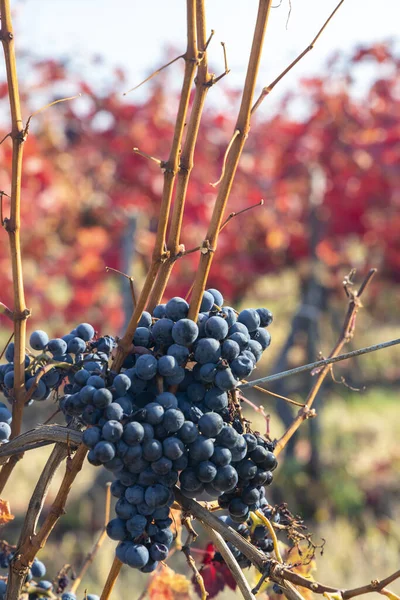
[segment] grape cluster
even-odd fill
[[[237,531],[242,536],[256,547],[268,554],[274,552],[274,545],[273,541],[269,536],[269,532],[265,525],[261,523],[259,519],[254,514],[249,516],[246,522],[239,524],[233,520],[230,516],[225,516],[219,517],[223,522]],[[279,512],[273,512],[265,497],[264,487],[261,490],[260,509],[269,520],[279,523],[280,518]],[[232,542],[226,542],[229,548],[241,568],[251,567],[251,562]],[[220,563],[225,562],[220,552],[216,552],[213,558],[213,562]]]
[[[117,499],[115,507],[116,516],[108,523],[107,532],[110,538],[119,542],[116,552],[121,562],[150,573],[166,558],[172,543],[170,508],[174,500],[173,487],[178,484],[183,495],[193,498],[205,493],[218,500],[221,507],[228,509],[230,518],[236,523],[245,523],[252,511],[262,506],[264,487],[272,482],[272,470],[277,466],[272,444],[251,432],[247,424],[243,424],[234,390],[241,380],[251,374],[271,339],[266,327],[272,322],[272,314],[266,309],[247,309],[237,313],[233,308],[223,305],[223,298],[218,290],[211,289],[204,292],[197,322],[188,319],[189,305],[184,299],[177,297],[155,307],[153,314],[143,311],[132,341],[132,350],[127,357],[119,374],[110,370],[111,354],[116,342],[110,336],[96,339],[93,327],[83,323],[65,337],[50,341],[44,332],[34,331],[30,339],[31,347],[42,353],[26,366],[31,379],[47,360],[55,366],[46,373],[40,394],[38,386],[31,398],[42,399],[67,379],[59,405],[67,420],[78,419],[84,425],[83,442],[89,448],[88,461],[95,466],[102,465],[116,475],[110,491]],[[10,362],[5,378],[13,370]]]
[[[51,581],[44,579],[47,570],[45,564],[35,557],[25,579],[25,586],[24,590],[28,595],[28,600],[38,600],[42,597],[54,596],[54,593],[61,594],[61,600],[78,600],[74,592],[64,592],[65,588],[69,585],[70,578],[64,573],[56,579],[55,583]],[[14,547],[9,546],[6,542],[1,542],[0,551],[0,569],[8,569],[10,563],[14,555]],[[0,579],[0,600],[5,598],[7,587],[7,583],[4,579]],[[99,596],[94,594],[85,594],[84,600],[99,600]]]
[[[82,323],[70,333],[61,338],[50,339],[46,332],[39,330],[33,331],[29,341],[32,350],[40,352],[36,355],[31,353],[25,355],[25,388],[31,398],[26,403],[30,405],[35,401],[42,401],[49,398],[52,391],[58,389],[72,369],[76,372],[84,366],[96,371],[100,369],[108,362],[109,354],[115,344],[113,338],[102,338],[94,343],[95,330],[89,323]],[[5,351],[6,364],[0,365],[0,389],[11,404],[13,397],[14,375],[14,344],[10,343]],[[13,416],[4,403],[0,403],[0,442],[8,441],[11,431],[10,424]],[[102,350],[107,349],[108,354]],[[33,391],[29,394],[32,387]]]

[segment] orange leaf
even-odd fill
[[[148,595],[151,600],[189,600],[190,596],[190,581],[183,575],[177,573],[165,564],[161,564],[154,574],[151,578],[148,588]]]
[[[12,514],[11,515],[9,502],[0,498],[0,525],[6,524],[7,523],[15,518]]]

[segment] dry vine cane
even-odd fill
[[[121,342],[113,369],[119,370],[143,310],[156,304],[164,291],[172,266],[177,254],[188,180],[193,164],[193,153],[207,88],[218,80],[207,73],[207,42],[205,32],[204,4],[202,0],[187,0],[188,43],[185,55],[185,74],[172,147],[168,161],[161,164],[164,171],[164,187],[157,238],[150,270],[127,331]],[[51,531],[63,512],[70,488],[83,463],[87,449],[81,444],[73,458],[69,457],[69,444],[57,441],[32,497],[22,534],[10,572],[7,599],[18,599],[28,568],[37,552],[45,543]],[[15,420],[13,433],[19,431],[23,405],[26,399],[23,383],[24,344],[20,341],[25,335],[25,321],[29,314],[24,307],[19,244],[20,180],[23,143],[26,137],[20,115],[10,14],[7,0],[0,0],[2,19],[1,37],[5,50],[13,124],[11,136],[13,140],[13,175],[10,220],[2,219],[9,234],[13,260],[13,273],[16,292],[14,312],[1,305],[2,312],[15,320],[16,358],[17,381],[14,398]],[[224,212],[240,156],[249,131],[251,114],[259,105],[252,106],[260,58],[270,7],[270,1],[260,0],[255,31],[243,97],[234,133],[227,150],[214,212],[206,238],[201,247],[200,268],[195,280],[189,318],[196,319],[222,223]],[[254,597],[224,539],[229,540],[246,555],[259,570],[281,586],[286,596],[292,600],[302,598],[292,583],[320,593],[334,593],[336,589],[309,581],[294,573],[281,560],[275,543],[277,561],[269,559],[233,530],[214,517],[212,513],[194,501],[186,499],[177,488],[175,493],[180,505],[204,524],[235,577],[245,599]],[[36,534],[36,528],[51,479],[56,469],[68,454],[67,469],[61,486],[49,514]],[[311,405],[329,369],[326,364],[321,371],[300,413],[289,430],[278,443],[276,452],[280,452],[304,419],[312,415]],[[335,357],[352,334],[360,297],[372,274],[356,295],[350,291],[351,281],[347,281],[345,287],[350,296],[349,312],[342,335],[331,355]],[[188,131],[180,161],[179,156],[186,116],[188,111],[190,90],[193,83],[196,67],[198,75],[195,100],[190,117]],[[381,591],[400,574],[396,573],[382,582],[342,592],[342,598],[349,598],[375,589]],[[116,557],[102,594],[102,600],[109,598],[122,564]],[[171,233],[166,244],[166,234],[175,177],[178,173],[178,180],[176,201],[171,219]],[[7,479],[11,468],[2,471],[3,482]],[[309,48],[311,48],[333,15],[332,14]],[[41,438],[35,438],[30,444],[40,443]],[[304,53],[281,75],[291,69]]]

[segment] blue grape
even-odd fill
[[[13,362],[14,358],[14,343],[12,342],[10,342],[7,347],[5,354],[5,356],[6,360],[10,363]]]
[[[125,374],[119,374],[114,378],[113,382],[113,386],[116,390],[119,396],[124,396],[131,386],[132,383],[129,377]]]
[[[260,494],[257,488],[250,485],[247,485],[243,490],[241,496],[241,498],[245,504],[249,505],[256,504],[260,499]]]
[[[257,465],[249,458],[247,458],[242,460],[236,465],[236,469],[240,478],[245,481],[250,480],[256,475],[257,471]]]
[[[217,362],[220,357],[221,353],[220,344],[217,339],[209,338],[202,338],[197,342],[194,355],[195,361],[201,364],[209,363],[213,363]]]
[[[259,361],[262,355],[263,351],[261,344],[257,341],[253,339],[251,339],[248,344],[248,348],[254,356],[257,363]]]
[[[258,308],[256,310],[260,318],[260,327],[267,327],[271,324],[273,320],[273,317],[272,312],[265,308]]]
[[[157,359],[153,356],[149,354],[145,354],[139,356],[136,362],[135,367],[136,373],[139,378],[147,381],[151,379],[156,376],[157,370]]]
[[[69,592],[64,592],[61,597],[61,600],[76,600],[76,596],[73,592],[67,591]]]
[[[95,387],[97,389],[101,389],[105,387],[105,383],[103,378],[98,375],[92,375],[86,380],[86,385]]]
[[[270,333],[266,330],[259,327],[256,331],[251,334],[251,338],[259,343],[264,351],[270,344],[271,342],[271,337]]]
[[[242,435],[238,435],[238,440],[236,444],[233,448],[229,449],[231,450],[232,458],[232,462],[237,462],[243,459],[247,454],[247,445],[245,440]]]
[[[123,440],[129,445],[133,445],[139,443],[143,440],[144,436],[144,430],[142,425],[138,422],[132,421],[134,422],[127,423],[124,427]]]
[[[113,397],[111,391],[105,388],[100,388],[102,389],[97,389],[93,395],[93,399],[92,400],[93,404],[96,408],[100,408],[104,409],[112,403]]]
[[[110,354],[116,344],[115,345],[115,340],[113,337],[109,336],[104,336],[98,340],[96,345],[99,352],[103,352],[107,354]]]
[[[175,395],[169,392],[162,392],[162,393],[156,396],[155,401],[160,404],[164,409],[165,410],[172,408],[176,409],[178,407],[178,403],[177,399]]]
[[[235,332],[231,334],[230,334],[228,339],[233,341],[237,343],[241,351],[245,350],[248,346],[249,339],[248,338],[244,333],[240,332]]]
[[[123,425],[119,422],[115,420],[110,420],[105,423],[102,429],[102,437],[107,441],[112,442],[116,442],[122,437],[124,430]]]
[[[149,553],[147,549],[144,545],[140,544],[134,544],[127,549],[125,553],[125,563],[134,568],[143,568],[148,563],[149,559]]]
[[[82,437],[82,440],[85,445],[90,448],[94,448],[99,441],[100,443],[101,437],[101,433],[99,428],[97,427],[92,427],[85,430]]]
[[[226,425],[224,425],[216,438],[217,443],[221,445],[230,449],[234,448],[238,442],[239,438],[239,435],[233,427]]]
[[[48,389],[45,384],[42,380],[39,380],[37,387],[33,393],[32,398],[39,401],[39,400],[44,400],[48,393]],[[26,381],[26,389],[29,390],[35,383],[35,377],[32,377]]]
[[[250,309],[243,310],[239,313],[238,320],[239,323],[243,323],[247,328],[249,332],[253,332],[257,330],[260,325],[260,316],[258,312],[254,309]]]
[[[14,385],[14,381],[15,377],[14,370],[11,370],[7,372],[4,377],[4,385],[9,389],[13,389]],[[34,382],[34,378],[32,378],[33,380]]]
[[[214,297],[210,292],[206,291],[203,294],[202,301],[200,307],[200,312],[206,312],[210,311],[213,307],[215,302]]]
[[[135,485],[129,487],[125,489],[125,497],[129,503],[134,504],[138,504],[144,501],[144,494],[145,490],[143,486],[139,485]]]
[[[212,316],[206,321],[204,328],[205,333],[208,337],[213,338],[217,340],[223,340],[228,334],[229,327],[225,319],[218,316]]]
[[[240,333],[244,335],[246,338],[248,342],[250,338],[250,334],[245,324],[242,323],[238,321],[232,325],[229,329],[229,335],[231,335],[235,333]]]
[[[209,461],[202,461],[197,465],[196,470],[196,474],[199,480],[203,483],[208,483],[212,481],[215,477],[217,473],[217,469],[214,463]]]
[[[47,333],[41,330],[37,330],[33,332],[32,331],[29,342],[31,347],[35,350],[40,351],[44,350],[47,345],[49,341],[49,337],[48,337]]]
[[[169,376],[173,376],[177,371],[178,364],[175,358],[171,356],[165,355],[159,358],[158,363],[158,371],[161,376],[165,377]]]
[[[217,365],[214,363],[206,363],[200,366],[200,378],[202,382],[207,383],[213,383],[215,379],[217,372]]]
[[[189,454],[192,459],[200,462],[209,459],[212,455],[214,451],[214,445],[212,440],[207,438],[203,435],[199,435],[194,442],[189,445]]]
[[[163,544],[157,543],[153,543],[150,548],[150,556],[153,561],[161,561],[165,560],[168,556],[169,551],[168,547]]]
[[[138,327],[144,327],[149,328],[152,324],[152,318],[149,312],[145,311],[143,311],[138,323]]]
[[[147,487],[145,494],[145,501],[148,506],[152,508],[159,508],[166,505],[168,501],[170,494],[168,488],[160,484],[157,484]]]
[[[166,304],[160,304],[156,306],[153,311],[153,316],[156,318],[160,319],[166,316]]]
[[[239,345],[233,339],[228,339],[223,342],[221,349],[221,357],[229,362],[233,360],[238,357],[240,353],[240,349]]]
[[[124,519],[119,518],[114,518],[108,523],[106,528],[107,534],[111,539],[117,541],[121,541],[125,539],[127,532]]]
[[[145,515],[136,514],[126,522],[126,527],[131,534],[136,537],[144,533],[147,525],[147,519]]]
[[[169,529],[162,529],[156,533],[154,537],[154,541],[164,544],[168,547],[170,547],[173,541],[173,534],[171,530]]]
[[[37,582],[37,586],[42,589],[47,590],[48,590],[52,589],[53,585],[51,581],[44,580]]]
[[[76,354],[83,353],[86,349],[86,344],[84,340],[78,337],[74,337],[68,342],[67,347],[67,349],[69,353]]]
[[[127,488],[122,483],[119,479],[117,479],[112,482],[110,489],[111,493],[114,497],[118,498],[123,497]]]
[[[249,453],[253,451],[257,446],[257,440],[256,436],[250,433],[247,433],[243,435],[243,436],[246,441],[247,447]]]
[[[90,372],[85,369],[80,369],[82,370],[77,371],[74,376],[74,383],[75,383],[81,386],[86,386],[87,382],[90,377]],[[53,372],[54,371],[50,371],[47,375]]]
[[[189,467],[180,473],[179,479],[180,483],[181,489],[186,491],[193,492],[198,491],[202,486],[202,482],[198,478],[194,469]]]
[[[162,422],[164,417],[164,409],[158,402],[152,402],[146,405],[146,421],[152,425],[156,425]]]
[[[37,578],[41,578],[45,576],[46,572],[46,569],[45,564],[37,559],[34,559],[34,560],[31,566],[31,570],[33,577]]]
[[[11,424],[12,420],[12,414],[6,407],[3,403],[0,403],[0,421],[9,424]]]
[[[208,288],[207,293],[209,293],[213,296],[215,304],[219,307],[222,307],[224,302],[224,300],[222,294],[216,289],[209,289]]]
[[[218,388],[212,388],[205,394],[204,402],[208,409],[215,411],[219,411],[228,406],[228,397],[225,391],[222,391]]]
[[[164,455],[172,461],[179,459],[184,453],[185,447],[183,443],[179,438],[173,437],[169,437],[162,441],[162,446]]]
[[[250,358],[242,354],[237,358],[231,362],[231,367],[232,373],[239,379],[247,378],[246,377],[251,374],[254,368],[254,364]]]
[[[193,321],[189,319],[183,318],[181,320],[177,321],[174,325],[172,329],[172,336],[175,343],[180,345],[187,346],[191,346],[196,340],[199,334],[199,329],[197,324]]]
[[[173,339],[171,333],[174,323],[171,319],[165,318],[161,318],[160,320],[156,321],[152,327],[152,335],[157,345],[162,346],[169,346],[173,343]]]
[[[122,519],[127,520],[131,518],[138,513],[136,506],[132,505],[123,497],[119,498],[115,506],[115,511],[118,517]]]
[[[189,310],[189,304],[183,299],[179,297],[174,297],[169,300],[166,305],[165,309],[166,313],[166,317],[174,321],[178,321],[186,318]]]
[[[236,487],[238,483],[238,474],[236,470],[231,464],[217,468],[217,473],[212,483],[213,486],[217,491],[222,492],[232,491]]]
[[[182,426],[179,430],[177,434],[180,439],[186,444],[194,442],[198,435],[198,428],[193,422],[189,421],[185,421]]]
[[[234,389],[238,382],[234,374],[230,368],[222,369],[217,372],[215,379],[215,385],[223,391],[228,391]]]
[[[64,355],[67,351],[67,343],[62,339],[60,338],[50,339],[47,345],[48,350],[54,355]]]
[[[138,327],[135,332],[133,338],[133,344],[136,346],[145,347],[147,348],[151,346],[152,341],[152,337],[151,332],[148,328],[144,327]]]
[[[76,329],[76,331],[77,335],[85,341],[87,342],[94,338],[95,332],[94,328],[88,323],[81,323]]]
[[[214,453],[211,457],[211,461],[217,466],[224,466],[229,465],[232,459],[232,455],[229,449],[225,447],[215,445],[214,449]]]
[[[156,440],[155,438],[144,443],[142,447],[143,454],[143,458],[148,461],[151,462],[158,460],[162,456],[163,452],[163,447],[160,441]]]
[[[211,438],[215,438],[221,431],[224,425],[223,418],[218,414],[213,412],[209,412],[204,414],[200,419],[198,425],[200,432],[206,436]]]
[[[105,415],[108,420],[114,420],[119,421],[123,418],[124,412],[123,408],[122,407],[119,403],[115,402],[113,402],[107,407],[105,411]]]
[[[171,409],[166,410],[164,415],[163,422],[164,427],[168,433],[173,433],[178,432],[185,422],[185,418],[183,413],[179,409],[175,409],[171,408]]]
[[[188,348],[180,344],[175,344],[175,343],[168,347],[167,355],[171,356],[175,358],[179,366],[185,365],[187,361],[190,354]]]
[[[185,378],[185,370],[181,367],[178,366],[174,375],[165,377],[165,381],[168,386],[172,386],[180,384]]]
[[[105,441],[100,441],[95,445],[94,450],[94,455],[97,459],[103,463],[107,462],[113,459],[115,455],[115,448],[113,444],[109,442]]]
[[[165,458],[164,456],[159,459],[158,460],[151,463],[151,467],[154,472],[159,475],[166,475],[172,468],[172,461],[166,457]]]

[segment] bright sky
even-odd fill
[[[18,44],[46,56],[67,56],[78,59],[84,73],[94,70],[90,60],[94,54],[101,54],[110,66],[119,65],[129,73],[129,87],[134,85],[163,63],[163,51],[172,44],[182,53],[185,47],[185,0],[27,0],[16,2]],[[318,72],[331,52],[338,49],[349,50],[357,44],[397,39],[400,20],[400,2],[396,0],[346,0],[316,46],[274,94],[293,88],[299,76]],[[260,88],[274,79],[296,55],[308,45],[336,5],[338,0],[291,0],[292,8],[290,19],[286,28],[290,0],[282,0],[281,6],[272,10],[268,28],[260,75]],[[233,87],[239,87],[244,80],[246,64],[258,4],[257,0],[208,0],[208,28],[216,31],[210,51],[210,69],[218,73],[222,70],[223,62],[220,41],[225,41],[231,71],[226,82]],[[214,92],[214,101],[218,101],[220,92]]]

